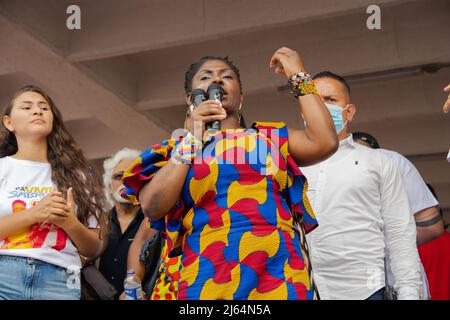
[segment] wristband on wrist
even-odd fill
[[[291,77],[288,82],[291,88],[291,92],[296,98],[302,96],[309,94],[318,94],[318,92],[315,86],[315,84],[310,75],[306,73],[302,72],[298,72]]]
[[[195,157],[200,154],[202,149],[202,142],[194,136],[189,132],[188,133],[175,148],[172,154],[172,158],[184,164],[188,164],[189,165],[193,164]]]

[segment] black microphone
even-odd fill
[[[194,107],[194,108],[198,107],[201,103],[207,100],[207,94],[203,89],[199,88],[195,89],[191,92],[191,101]],[[191,109],[189,113],[192,112],[193,109]]]
[[[213,83],[208,87],[207,92],[210,101],[211,100],[217,100],[221,102],[223,99],[224,95],[224,91],[220,84],[216,83]],[[207,129],[220,130],[221,126],[220,121],[217,120],[206,124]]]
[[[195,108],[203,102],[207,100],[207,94],[203,89],[199,88],[197,88],[191,92],[191,100],[194,106]]]

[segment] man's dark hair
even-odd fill
[[[323,78],[331,78],[336,80],[344,85],[349,95],[351,94],[350,86],[349,85],[347,81],[342,77],[337,74],[334,73],[329,71],[322,71],[312,76],[313,80]]]
[[[229,57],[209,56],[203,56],[201,59],[194,63],[190,65],[189,69],[185,74],[185,80],[184,85],[185,93],[187,94],[192,91],[192,80],[195,75],[203,64],[208,61],[213,60],[217,60],[222,61],[230,67],[234,72],[237,76],[239,84],[240,89],[242,92],[242,84],[241,82],[239,69],[234,65],[232,61],[227,58]]]
[[[363,132],[353,132],[352,135],[354,141],[359,140],[363,141],[370,145],[371,148],[374,149],[379,149],[380,147],[376,138],[370,134]]]

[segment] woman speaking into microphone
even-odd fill
[[[299,165],[309,165],[325,159],[336,151],[338,143],[331,117],[316,91],[310,76],[306,73],[299,54],[289,48],[281,48],[274,53],[269,64],[276,73],[287,77],[293,95],[297,97],[299,111],[308,125],[305,130],[288,129],[284,123],[269,123],[257,122],[250,128],[241,127],[241,110],[244,100],[239,71],[228,58],[206,56],[192,64],[185,76],[186,102],[191,107],[193,89],[203,89],[206,93],[211,84],[219,84],[223,90],[223,101],[209,98],[191,110],[185,125],[188,132],[183,138],[166,140],[144,151],[124,175],[127,196],[136,204],[140,203],[147,216],[154,221],[165,217],[165,235],[173,251],[182,254],[178,299],[313,299],[317,297],[311,274],[311,269],[304,235],[316,227],[317,223],[306,196],[307,186],[305,178],[298,169]],[[207,124],[220,121],[220,130],[207,130]]]

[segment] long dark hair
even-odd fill
[[[36,86],[28,85],[16,91],[3,112],[3,116],[7,115],[10,116],[12,108],[17,97],[26,92],[34,92],[40,94],[48,103],[53,115],[53,127],[51,132],[47,137],[48,150],[47,152],[48,160],[52,169],[52,179],[60,192],[66,193],[69,187],[73,187],[74,200],[77,206],[77,216],[81,223],[87,226],[89,218],[92,214],[100,225],[104,227],[107,222],[107,218],[104,212],[104,200],[101,186],[98,174],[89,165],[82,151],[69,132],[65,128],[60,112],[51,98],[45,91]],[[0,158],[7,156],[14,155],[18,150],[17,140],[14,134],[7,129],[2,121],[0,128]]]

